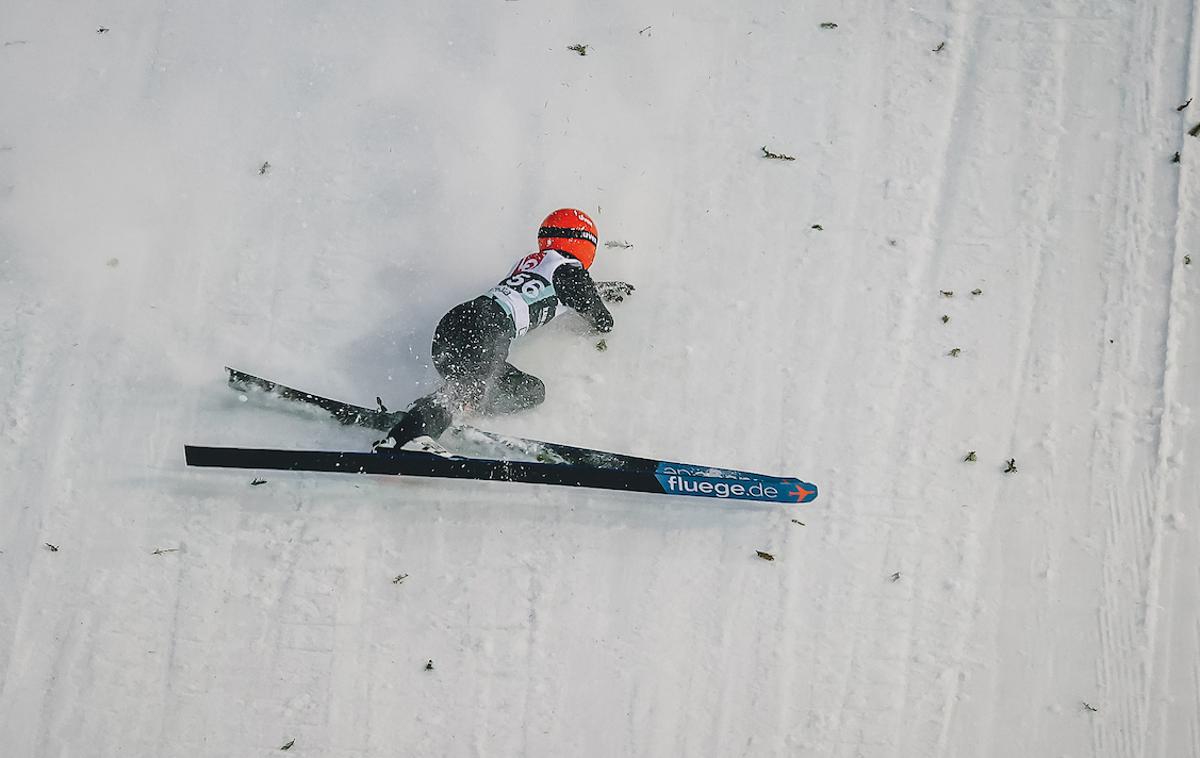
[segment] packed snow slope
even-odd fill
[[[0,32],[0,754],[6,756],[269,756],[288,743],[298,756],[1200,756],[1200,522],[1197,466],[1200,338],[1196,321],[1200,244],[1200,144],[1186,133],[1199,117],[1200,51],[1196,0],[853,0],[648,2],[385,0],[235,2],[7,0]],[[602,353],[577,317],[567,315],[518,344],[512,361],[548,382],[544,407],[482,424],[496,430],[646,455],[800,476],[822,487],[816,503],[789,507],[490,483],[295,474],[185,469],[183,443],[367,449],[373,435],[257,401],[243,402],[222,383],[225,363],[347,400],[401,405],[436,384],[427,351],[438,316],[496,282],[532,246],[541,216],[566,204],[593,212],[605,241],[592,273],[636,284]]]

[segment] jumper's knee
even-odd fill
[[[545,384],[537,377],[510,367],[496,382],[488,407],[490,413],[499,414],[510,413],[540,405],[545,400],[546,392]]]

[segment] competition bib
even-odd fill
[[[576,261],[553,250],[547,250],[530,254],[519,261],[508,277],[485,294],[498,302],[512,320],[518,337],[546,323],[555,317],[558,301],[553,282],[554,271],[562,265],[581,265]]]

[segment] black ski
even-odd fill
[[[227,366],[228,382],[231,387],[243,391],[255,389],[286,399],[314,406],[326,411],[342,424],[359,426],[383,432],[389,431],[404,415],[404,411],[390,412],[380,403],[380,408],[373,409],[342,402],[292,388]]]
[[[418,476],[570,486],[662,494],[786,503],[808,503],[817,496],[816,486],[793,478],[784,478],[659,461],[647,471],[593,466],[456,457],[447,458],[426,453],[396,450],[375,453],[189,446],[185,447],[186,462],[189,466]]]
[[[652,471],[658,462],[645,458],[500,434],[461,424],[450,427],[447,434],[465,445],[487,445],[529,457],[542,462],[587,465],[609,468]],[[332,399],[300,390],[226,366],[230,386],[240,391],[259,390],[281,398],[317,407],[327,412],[342,424],[359,426],[386,433],[404,416],[404,411],[389,411],[380,401],[377,410]]]

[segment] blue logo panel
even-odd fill
[[[655,475],[665,494],[790,503],[809,503],[819,494],[815,485],[797,479],[770,477],[738,471],[688,466],[663,462],[657,467]]]

